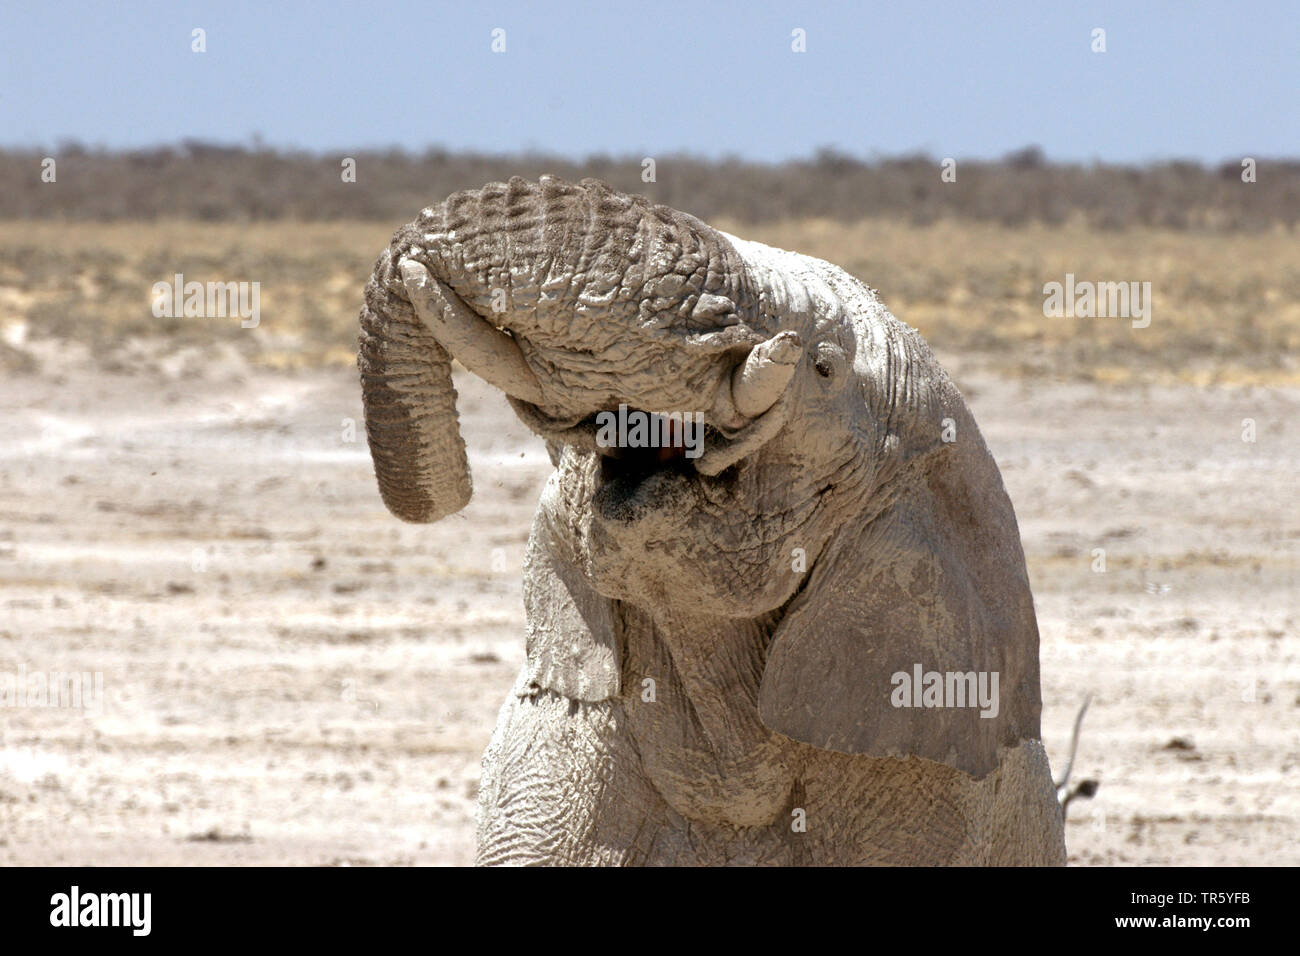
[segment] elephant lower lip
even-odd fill
[[[601,468],[597,481],[593,503],[597,511],[607,519],[620,522],[634,521],[662,505],[670,496],[671,487],[694,477],[693,467],[684,459],[677,459],[649,468],[622,465],[617,462],[611,466],[608,459],[602,459]]]

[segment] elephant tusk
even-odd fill
[[[510,396],[535,405],[542,402],[542,391],[517,342],[474,312],[446,285],[431,275],[423,265],[409,258],[403,258],[399,264],[407,294],[416,313],[441,345],[470,371]]]
[[[802,344],[798,333],[788,329],[755,346],[743,362],[734,369],[731,380],[732,399],[737,411],[747,418],[756,418],[772,407],[789,384],[802,353]]]

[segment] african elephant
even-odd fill
[[[381,496],[404,521],[433,522],[464,507],[472,491],[450,373],[452,357],[505,393],[516,415],[545,440],[555,468],[542,493],[524,561],[527,661],[508,695],[483,762],[477,830],[479,864],[1064,864],[1063,825],[1040,735],[1038,632],[1015,516],[997,468],[961,396],[917,332],[890,315],[874,291],[830,263],[723,234],[690,216],[588,179],[577,185],[543,176],[455,194],[397,231],[365,290],[359,357],[368,438]],[[658,427],[658,445],[602,433],[615,413]]]

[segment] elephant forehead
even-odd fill
[[[846,280],[868,297],[870,290],[835,266],[820,259],[725,234],[739,253],[760,292],[761,311],[766,315],[775,316],[781,329],[793,328],[809,339],[842,328],[853,312],[852,303],[846,300],[840,279]]]
[[[716,314],[696,308],[692,314],[682,315],[684,307],[673,308],[656,298],[605,300],[584,295],[575,302],[543,298],[529,306],[489,314],[493,322],[512,334],[546,394],[548,411],[557,417],[584,415],[620,403],[651,411],[703,411],[711,406],[717,384],[752,347],[767,338],[767,331],[739,322],[734,314]],[[516,292],[517,301],[529,302],[529,295]],[[692,296],[684,301],[698,304],[701,298]]]

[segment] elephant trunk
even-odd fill
[[[465,446],[458,430],[450,356],[416,315],[408,299],[392,247],[381,254],[365,290],[365,304],[360,314],[361,336],[358,356],[367,438],[382,499],[391,513],[409,522],[433,522],[462,509],[471,497],[471,483]]]
[[[358,357],[368,440],[382,498],[393,515],[411,522],[432,522],[462,509],[472,495],[465,445],[459,434],[451,374],[451,356],[515,398],[560,416],[587,413],[562,380],[571,361],[588,377],[594,365],[613,378],[630,342],[689,340],[711,354],[753,343],[763,319],[744,263],[727,237],[694,218],[641,198],[621,195],[595,179],[573,185],[547,176],[533,184],[518,178],[452,196],[397,232],[389,248],[379,257],[365,295]]]

